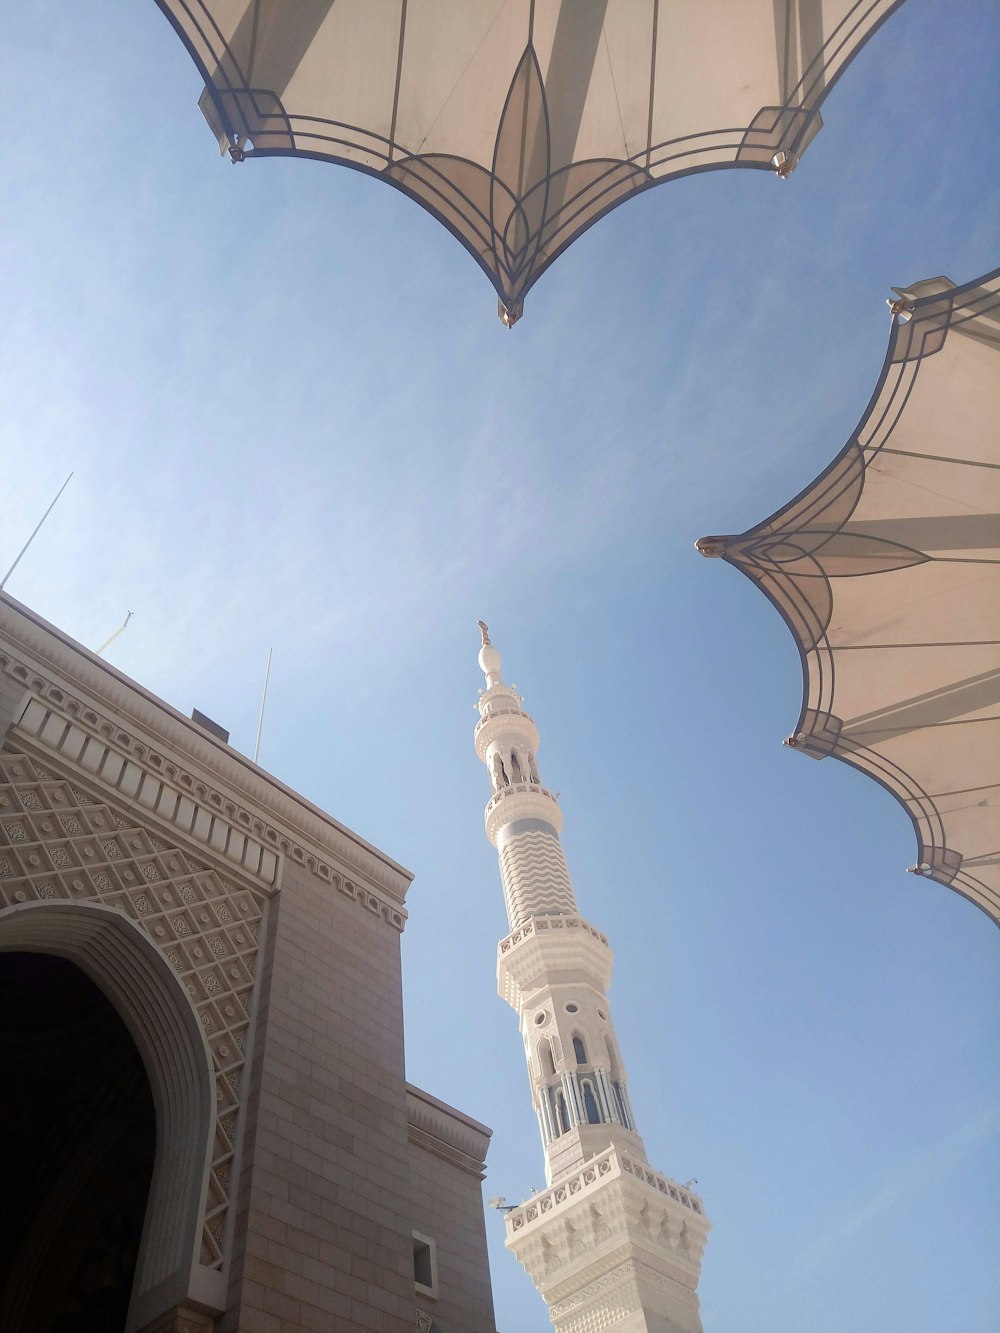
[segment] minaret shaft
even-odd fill
[[[530,1272],[560,1333],[582,1333],[601,1327],[624,1333],[701,1333],[696,1286],[708,1226],[698,1197],[651,1170],[633,1118],[626,1077],[608,1003],[612,956],[606,936],[581,916],[560,839],[563,818],[556,796],[543,785],[537,764],[538,732],[514,687],[503,683],[500,658],[482,621],[483,647],[479,657],[487,688],[480,693],[475,745],[494,788],[485,810],[486,833],[497,849],[510,931],[498,946],[498,988],[518,1015],[545,1158],[548,1190],[507,1215],[507,1244]]]
[[[546,915],[578,915],[578,909],[563,850],[556,831],[541,819],[522,819],[503,826],[498,835],[497,844],[506,907],[511,931],[532,917]]]

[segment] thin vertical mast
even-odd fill
[[[72,470],[45,512],[0,583],[0,591],[4,588],[7,581],[16,568],[25,553],[29,547],[74,474]]]
[[[264,682],[258,724],[254,753],[254,763],[257,763],[259,754],[263,722],[272,654],[272,649],[269,648],[267,657]]]

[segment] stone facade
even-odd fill
[[[409,872],[5,596],[0,611],[0,951],[58,956],[77,965],[119,1010],[143,1059],[157,1111],[157,1147],[128,1315],[128,1333],[298,1333],[299,1329],[396,1332],[422,1327],[488,1333],[494,1328],[480,1188],[489,1130],[405,1083],[400,955]],[[13,1308],[29,1309],[31,1293],[13,1278],[0,1292],[0,1325],[13,1329]],[[433,1264],[432,1286],[415,1279],[416,1262]]]

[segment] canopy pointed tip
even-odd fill
[[[725,538],[713,536],[699,538],[694,544],[696,550],[703,556],[709,558],[719,558],[725,554],[726,544]]]
[[[512,301],[508,306],[502,298],[498,298],[498,316],[507,329],[511,329],[523,314],[523,300]]]

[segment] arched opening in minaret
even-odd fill
[[[555,1075],[555,1064],[551,1044],[547,1039],[543,1039],[539,1045],[539,1054],[541,1064],[544,1074],[551,1077]]]
[[[567,1133],[570,1128],[570,1124],[565,1097],[562,1091],[556,1093],[556,1107],[560,1133]]]
[[[522,771],[520,761],[516,750],[512,749],[510,757],[512,781],[516,783],[521,783],[523,779]]]
[[[592,1083],[588,1080],[583,1080],[582,1087],[584,1110],[588,1123],[593,1124],[601,1123],[602,1118],[599,1110]]]
[[[612,1086],[616,1102],[622,1123],[627,1129],[632,1130],[634,1129],[628,1110],[627,1103],[625,1098],[622,1083],[615,1081]]]
[[[46,953],[0,952],[0,1066],[3,1070],[4,1171],[0,1232],[0,1326],[8,1333],[74,1333],[95,1330],[117,1333],[125,1326],[155,1155],[156,1121],[153,1100],[143,1061],[123,1021],[100,989],[73,963]]]
[[[493,769],[493,783],[496,790],[500,791],[502,787],[509,786],[509,779],[502,760],[499,754],[494,754],[492,763]]]
[[[585,1046],[583,1039],[579,1036],[574,1036],[572,1040],[577,1065],[583,1065],[587,1064],[587,1058]]]

